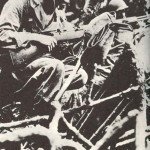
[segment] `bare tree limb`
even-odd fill
[[[96,101],[92,101],[90,104],[90,106],[95,106],[96,105],[107,101],[121,96],[121,95],[126,94],[131,92],[136,91],[141,87],[139,86],[135,86],[131,87],[126,90],[113,95],[102,99],[100,99]]]
[[[127,94],[131,92],[139,90],[140,86],[135,86],[128,88],[128,89],[118,93],[102,99],[99,99],[95,101],[91,101],[91,103],[89,105],[85,104],[87,105],[83,105],[77,108],[73,108],[66,110],[63,111],[63,113],[69,113],[85,109],[98,105],[102,103],[113,99],[121,96],[125,94]]]
[[[37,116],[30,119],[27,119],[19,121],[12,122],[8,123],[1,123],[0,125],[0,129],[12,128],[22,126],[30,125],[31,124],[35,124],[41,121],[42,120],[48,120],[49,116]]]
[[[67,121],[65,117],[62,118],[65,123],[70,130],[76,134],[78,138],[79,138],[90,146],[93,146],[93,144],[80,133],[79,130],[78,130],[74,127]]]
[[[54,100],[56,101],[60,101],[59,100],[62,96],[71,83],[79,68],[81,64],[80,62],[80,58],[79,57],[77,63],[72,72],[67,79],[59,91]]]
[[[8,132],[4,134],[0,134],[0,142],[2,143],[8,141],[20,141],[26,137],[33,135],[38,135],[50,137],[49,134],[48,130],[49,131],[47,128],[37,125],[36,127],[34,126],[26,126],[25,128],[21,128],[14,130],[12,131],[14,132]],[[52,137],[55,135],[51,134],[51,138]]]
[[[58,129],[59,121],[62,116],[63,118],[63,114],[61,111],[61,107],[59,102],[54,101],[52,104],[55,108],[56,108],[55,113],[52,120],[49,125],[49,129],[46,128],[39,125],[35,126],[27,126],[24,128],[23,129],[21,128],[16,129],[11,132],[7,132],[7,133],[0,134],[0,143],[2,143],[8,141],[20,141],[25,138],[33,135],[37,135],[44,136],[48,138],[51,146],[51,150],[55,150],[64,146],[72,147],[76,149],[85,150],[85,148],[79,143],[72,140],[64,139],[63,140],[60,133],[59,135]],[[20,121],[12,124],[12,123],[7,124],[7,126],[5,127],[10,127],[14,126],[14,127],[25,124],[30,123],[37,120],[41,119],[41,118],[42,117],[36,117],[29,120],[29,119],[24,121]],[[45,115],[42,119],[48,119],[47,115],[46,117]],[[0,127],[4,127],[4,125],[3,125]],[[28,122],[25,122],[26,121]]]
[[[105,144],[106,146],[107,141],[108,143],[112,136],[113,136],[127,123],[130,119],[137,116],[139,112],[138,110],[133,110],[129,112],[127,117],[125,117],[122,119],[118,121],[119,120],[115,120],[116,122],[109,127],[108,128],[107,132],[106,133],[101,140],[98,141],[95,146],[94,146],[89,150],[97,150],[102,149]]]
[[[75,148],[77,150],[86,150],[82,145],[77,142],[76,142],[72,140],[64,139],[62,139],[61,142],[61,147],[65,147],[64,146]],[[51,150],[56,150],[55,148],[53,149],[51,147]],[[60,144],[59,142],[58,145]]]
[[[135,135],[136,141],[135,139],[136,143],[135,141],[136,149],[137,150],[141,150],[145,149],[145,145],[146,131],[145,132],[146,128],[146,107],[145,105],[144,110],[141,111],[136,118],[136,126]]]
[[[130,143],[131,143],[135,142],[135,138],[130,138],[132,139],[128,139],[118,143],[116,145],[117,149],[119,147],[121,147]]]
[[[85,148],[79,143],[72,140],[64,139],[63,139],[53,132],[53,129],[51,129],[51,130],[44,127],[38,125],[38,126],[35,127],[35,126],[26,127],[22,129],[21,128],[13,131],[14,132],[10,132],[3,134],[0,135],[0,143],[3,143],[7,141],[13,142],[15,141],[17,142],[22,140],[27,137],[34,135],[38,135],[47,137],[49,139],[50,143],[50,144],[54,150],[59,147],[60,148],[64,146],[72,147],[78,150],[78,149],[83,150],[85,150]]]

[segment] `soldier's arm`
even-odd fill
[[[9,0],[5,5],[0,16],[0,45],[5,45],[5,46],[13,44],[14,45],[17,47],[19,47],[26,42],[31,41],[36,41],[41,43],[45,45],[54,45],[55,42],[56,44],[56,40],[52,37],[39,34],[36,33],[22,32],[20,30],[22,24],[23,18],[23,13],[25,13],[25,6],[23,2],[22,1],[14,0]]]

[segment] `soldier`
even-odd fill
[[[122,0],[86,0],[85,4],[83,9],[85,13],[83,16],[84,20],[85,23],[83,24],[88,24],[90,20],[94,18],[95,16],[99,16],[101,14],[105,12],[113,12],[111,13],[115,14],[116,18],[120,18],[125,17],[125,13],[124,13],[125,11],[128,7],[124,1]]]
[[[20,0],[22,1],[14,0],[9,0],[5,5],[2,11],[0,18],[0,44],[1,50],[0,48],[1,53],[8,53],[11,44],[11,50],[16,51],[16,52],[24,49],[29,52],[36,50],[42,55],[32,57],[22,65],[17,66],[12,66],[15,76],[21,82],[23,87],[15,93],[15,98],[19,98],[23,99],[26,104],[28,100],[32,104],[31,99],[34,99],[34,102],[44,101],[49,102],[53,101],[57,93],[60,89],[63,83],[65,75],[65,72],[71,72],[73,67],[73,66],[66,67],[60,60],[56,59],[51,56],[51,50],[56,46],[57,42],[55,38],[51,36],[47,35],[39,34],[44,31],[51,30],[55,25],[53,25],[55,9],[60,2],[53,0]],[[73,87],[77,88],[86,83],[87,77],[86,73],[83,70],[79,70],[74,80],[74,85]],[[7,67],[9,62],[7,60]]]
[[[95,1],[91,0],[86,0],[84,7],[84,12],[88,14],[89,13],[93,12],[93,10],[97,9],[96,11],[106,12],[115,11],[121,10],[127,8],[127,7],[126,3],[122,0],[93,0]]]

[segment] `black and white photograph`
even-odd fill
[[[150,150],[150,0],[0,0],[0,150]]]

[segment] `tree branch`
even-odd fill
[[[38,116],[34,117],[30,119],[26,119],[21,121],[17,121],[8,123],[1,123],[0,125],[0,129],[2,129],[5,128],[3,129],[16,127],[24,126],[32,124],[36,124],[40,122],[42,120],[48,120],[49,116]]]
[[[95,106],[96,105],[110,100],[121,96],[125,94],[127,94],[131,92],[139,90],[140,86],[134,86],[130,88],[128,88],[128,89],[113,95],[102,99],[100,99],[96,101],[92,101],[90,104],[90,106]]]
[[[140,86],[135,86],[128,88],[128,89],[113,95],[102,99],[99,99],[95,101],[91,101],[89,105],[83,105],[77,108],[73,108],[66,110],[63,111],[63,113],[70,113],[85,109],[95,106],[107,101],[111,100],[115,98],[117,98],[121,96],[129,93],[135,91],[139,90]]]
[[[78,130],[74,127],[67,121],[65,117],[62,117],[63,120],[69,129],[76,134],[78,138],[79,138],[90,146],[93,146],[93,144],[81,134],[80,134],[79,130]]]
[[[106,133],[101,140],[98,141],[95,146],[94,146],[89,150],[96,150],[103,149],[103,147],[107,145],[107,144],[110,140],[112,137],[113,136],[125,125],[128,121],[134,117],[136,117],[138,115],[139,111],[137,110],[133,110],[129,112],[127,117],[125,117],[122,119],[118,121],[119,120],[115,120],[115,123],[108,127],[108,129]]]

